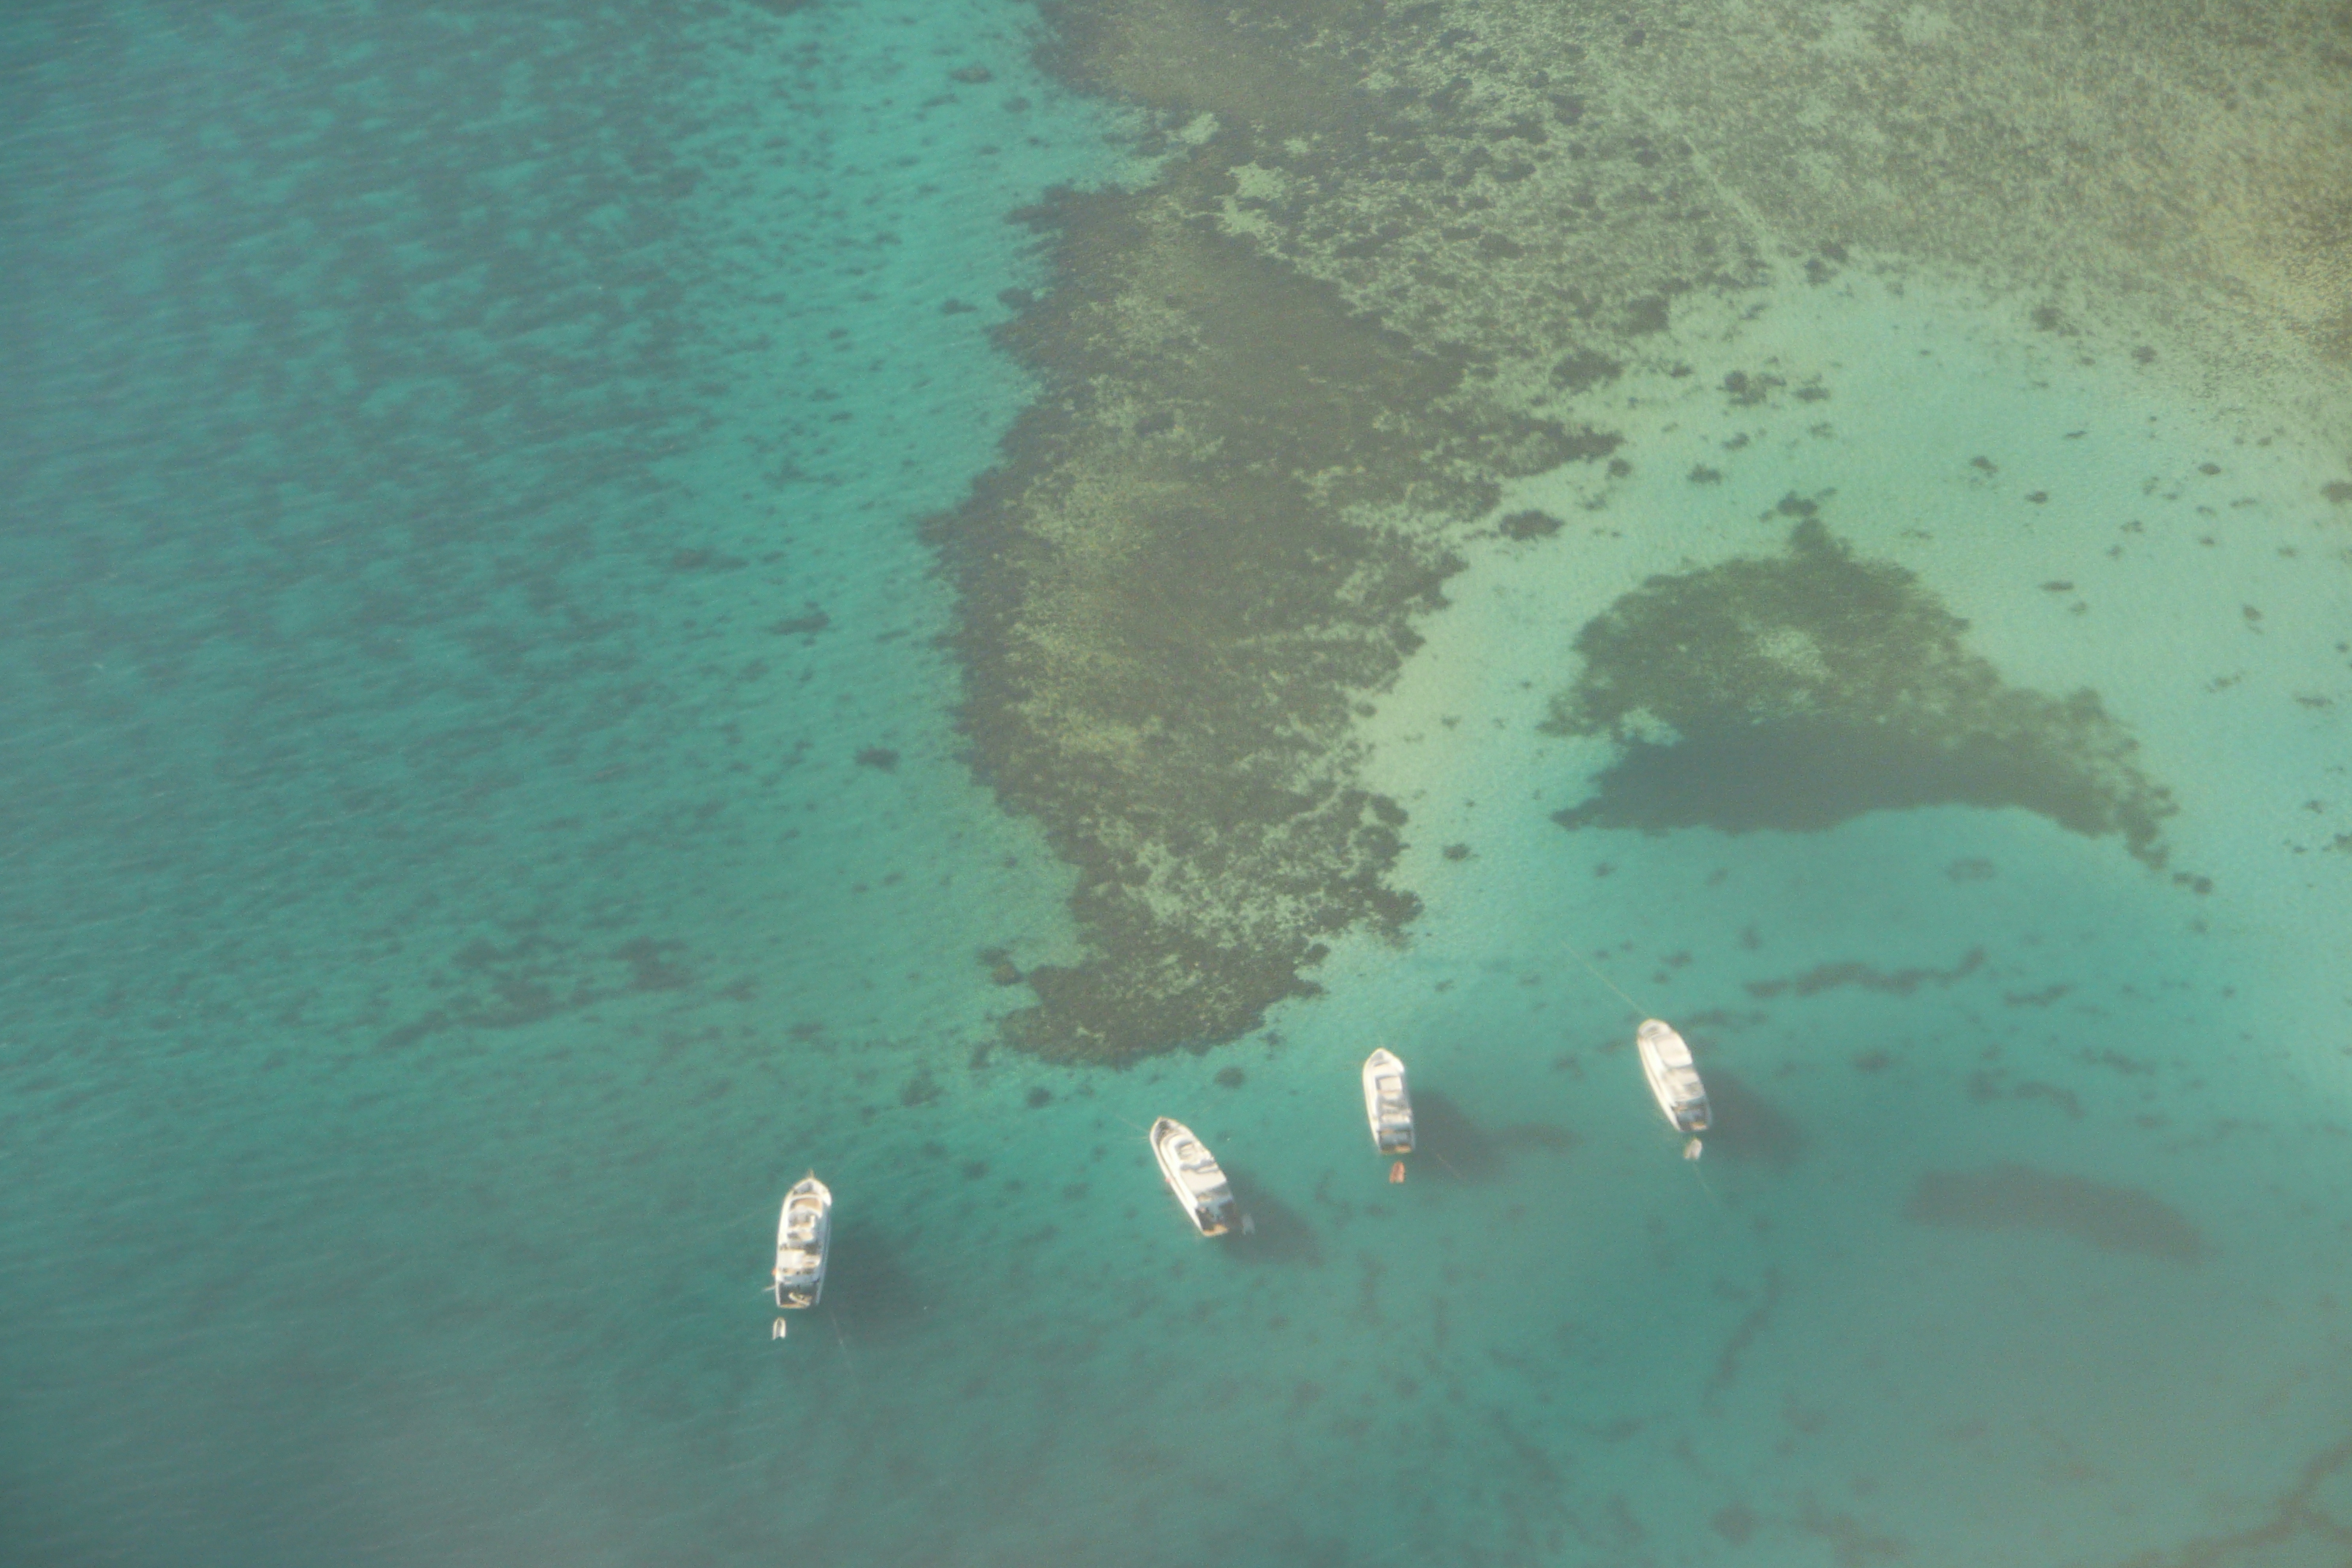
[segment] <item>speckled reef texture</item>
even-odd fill
[[[31,0],[0,7],[0,1558],[10,1568],[482,1564],[1078,1568],[2341,1568],[2352,1533],[2352,1047],[2351,475],[2343,441],[2341,8],[1411,5],[961,0],[500,2]],[[838,1203],[824,1300],[772,1338],[776,1202],[813,1168]],[[1255,1231],[1207,1241],[1170,1204],[1141,1128],[1181,1118],[1223,1161]],[[1720,1117],[1696,1163],[1654,1111],[1631,1047],[1642,1015],[1685,1031]],[[1401,1185],[1365,1134],[1359,1066],[1378,1043],[1411,1065],[1421,1141]]]
[[[2340,132],[2352,79],[2352,9],[2330,5],[1621,5],[1306,0],[1238,7],[1171,0],[1059,4],[1045,60],[1067,81],[1155,112],[1166,161],[1147,188],[1058,201],[1031,216],[1054,244],[1056,288],[1003,334],[1046,388],[969,505],[936,527],[962,593],[968,727],[980,771],[1080,869],[1081,962],[1032,972],[1037,1005],[1007,1021],[1013,1040],[1050,1056],[1110,1061],[1239,1035],[1276,999],[1306,992],[1326,942],[1349,927],[1396,931],[1416,907],[1393,868],[1403,814],[1360,784],[1349,721],[1375,704],[1441,597],[1460,537],[1511,477],[1571,461],[1622,475],[1643,458],[1588,406],[1629,372],[1681,370],[1678,318],[1785,279],[1829,283],[1865,251],[1882,278],[1917,268],[2006,298],[2084,358],[2112,354],[2304,416],[2321,439],[2352,451],[2342,392],[2352,365],[2352,143]],[[2162,786],[2137,774],[2095,695],[2006,691],[1923,625],[1938,686],[1900,698],[1903,721],[1872,755],[1899,773],[1957,758],[1967,778],[1885,784],[1877,796],[2019,801],[2157,862]],[[1734,401],[1831,395],[1760,369],[1727,379]],[[1716,819],[1701,803],[1601,805],[1619,820]],[[1747,737],[1750,752],[1827,721],[1857,742],[1852,710]],[[1507,535],[1558,527],[1530,515],[1504,522]],[[1648,783],[1638,754],[1618,780]]]
[[[1967,623],[1946,611],[1903,566],[1859,560],[1811,516],[1818,503],[1790,496],[1775,510],[1800,516],[1782,558],[1737,558],[1700,572],[1654,577],[1584,626],[1575,639],[1582,667],[1572,689],[1557,699],[1546,730],[1560,735],[1607,735],[1624,750],[1589,802],[1553,814],[1563,827],[1585,826],[1819,831],[1869,811],[1951,804],[2026,807],[2083,835],[2120,834],[2136,856],[2159,868],[2158,821],[2176,808],[2131,762],[2136,746],[2087,689],[2060,699],[2004,685],[1994,667],[1962,646]]]
[[[1391,679],[1457,561],[1429,531],[1354,521],[1351,509],[1396,503],[1465,521],[1492,503],[1496,479],[1549,469],[1590,445],[1557,422],[1503,411],[1470,389],[1460,355],[1423,351],[1345,309],[1333,289],[1192,220],[1210,193],[1180,172],[1149,192],[1066,201],[1042,214],[1068,270],[1004,339],[1055,385],[1007,440],[1013,462],[940,531],[963,588],[971,727],[982,770],[1011,805],[1041,816],[1083,879],[1074,903],[1094,952],[1081,964],[1032,970],[1040,1005],[1008,1021],[1014,1040],[1049,1056],[1115,1061],[1244,1032],[1272,1000],[1301,992],[1319,939],[1359,921],[1393,931],[1414,913],[1412,898],[1385,885],[1405,814],[1352,784],[1350,702]]]

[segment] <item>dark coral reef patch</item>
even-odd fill
[[[1360,521],[1348,508],[1397,504],[1465,523],[1492,507],[1496,477],[1534,472],[1587,455],[1591,434],[1495,407],[1465,384],[1465,367],[1348,311],[1333,291],[1189,220],[1223,190],[1218,165],[1205,161],[1144,193],[1072,197],[1030,216],[1058,241],[1063,283],[1002,334],[1050,388],[1007,437],[1004,465],[931,531],[962,590],[958,645],[967,674],[964,718],[977,767],[1008,805],[1044,822],[1057,854],[1080,872],[1072,907],[1088,951],[1084,962],[1028,972],[1038,1003],[1006,1021],[1012,1042],[1051,1058],[1110,1062],[1233,1037],[1256,1026],[1268,1004],[1315,990],[1299,973],[1323,956],[1322,939],[1356,924],[1395,932],[1419,906],[1383,880],[1402,845],[1403,809],[1354,784],[1353,707],[1392,679],[1459,558],[1427,535]]]
[[[1109,1061],[1229,1037],[1305,988],[1318,946],[1349,926],[1396,931],[1415,907],[1389,879],[1402,826],[1360,782],[1350,716],[1391,679],[1464,543],[1492,531],[1502,480],[1564,462],[1634,465],[1603,421],[1622,377],[1696,374],[1675,328],[1784,273],[1849,289],[1920,263],[1988,272],[2006,292],[2061,308],[2083,352],[2151,340],[2218,365],[2286,366],[2301,400],[2315,323],[2340,314],[2343,250],[2298,193],[2339,188],[2345,148],[2300,128],[2336,79],[2317,1],[2225,87],[2203,30],[2125,0],[2053,8],[2013,0],[1954,12],[1930,38],[1893,11],[1826,44],[1801,0],[1761,0],[1760,22],[1634,0],[1622,8],[1471,0],[1045,0],[1040,59],[1075,89],[1129,105],[1156,172],[1146,188],[1058,197],[1032,216],[1053,249],[1053,288],[998,296],[1020,315],[1002,334],[1041,388],[992,478],[933,532],[961,593],[967,728],[977,769],[1076,869],[1082,962],[1030,974],[1038,1004],[1007,1024],[1017,1042],[1056,1057]],[[2133,771],[2097,702],[2007,690],[1924,611],[1889,635],[1932,663],[1924,692],[1677,729],[1680,756],[1788,778],[1773,798],[1685,800],[1654,816],[1759,825],[1938,798],[2025,804],[2153,858],[2165,799]],[[1707,362],[1735,406],[1818,398],[1825,366]],[[1629,751],[1624,784],[1594,808],[1639,819],[1643,762]],[[2191,198],[2221,172],[2247,199],[2218,207]],[[2249,123],[2281,133],[2258,168],[2242,155]],[[1842,574],[1914,606],[1877,569],[1850,563]],[[1822,569],[1787,573],[1791,593],[1823,597]],[[1545,538],[1544,519],[1513,513],[1503,537]],[[1872,701],[1896,721],[1885,734],[1864,727]]]
[[[1808,514],[1793,529],[1786,553],[1651,578],[1583,628],[1575,644],[1585,666],[1572,689],[1555,699],[1546,728],[1556,734],[1612,736],[1622,751],[1587,802],[1555,815],[1563,826],[1821,831],[1871,811],[1946,805],[2028,808],[2084,836],[2120,835],[2137,858],[2161,866],[2160,822],[2177,807],[2133,763],[2136,743],[2087,689],[2059,698],[2004,684],[1992,664],[1964,647],[1966,622],[1951,615],[1904,566],[1864,560]]]

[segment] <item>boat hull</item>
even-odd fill
[[[1406,1069],[1401,1059],[1384,1047],[1372,1052],[1363,1065],[1361,1078],[1368,1123],[1377,1152],[1388,1157],[1411,1153],[1414,1146],[1413,1122]]]
[[[1184,1125],[1164,1116],[1154,1122],[1149,1137],[1165,1182],[1197,1231],[1205,1237],[1227,1235],[1235,1224],[1235,1205],[1226,1176],[1202,1142]]]
[[[1678,1132],[1694,1135],[1707,1131],[1711,1124],[1711,1107],[1686,1044],[1675,1030],[1659,1019],[1649,1019],[1643,1022],[1637,1033],[1637,1047],[1647,1081],[1662,1113]]]
[[[786,1196],[780,1215],[776,1259],[772,1277],[775,1303],[781,1309],[803,1309],[815,1306],[821,1298],[829,1255],[831,1190],[811,1174],[793,1186]]]

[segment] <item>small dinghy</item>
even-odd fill
[[[1237,1222],[1236,1205],[1226,1177],[1213,1155],[1187,1126],[1163,1116],[1154,1121],[1149,1138],[1167,1183],[1200,1234],[1205,1237],[1223,1236],[1233,1229]]]
[[[1404,1063],[1384,1047],[1372,1052],[1363,1063],[1361,1077],[1368,1121],[1378,1153],[1393,1157],[1412,1152],[1414,1145],[1412,1114]]]
[[[774,1300],[780,1309],[803,1309],[817,1305],[824,1285],[829,1245],[832,1194],[812,1173],[790,1189],[782,1207],[773,1274]],[[787,1321],[780,1317],[775,1322],[772,1337],[784,1338]]]
[[[1676,1131],[1688,1136],[1684,1157],[1696,1159],[1701,1149],[1697,1135],[1710,1127],[1710,1110],[1706,1094],[1687,1045],[1675,1030],[1659,1019],[1643,1020],[1637,1032],[1637,1047],[1645,1076],[1662,1112]]]

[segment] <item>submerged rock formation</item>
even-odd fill
[[[1332,290],[1187,223],[1205,195],[1179,174],[1149,193],[1071,201],[1035,216],[1082,265],[1006,338],[1058,390],[1029,411],[1007,440],[1007,464],[934,531],[961,586],[968,717],[977,765],[1012,807],[1036,815],[1081,879],[1073,901],[1091,957],[1028,973],[1040,1002],[1011,1021],[1013,1041],[1049,1056],[1113,1061],[1246,1031],[1270,1001],[1310,989],[1297,972],[1321,956],[1318,940],[1359,922],[1394,931],[1417,906],[1384,882],[1406,814],[1353,784],[1350,704],[1390,681],[1458,560],[1433,532],[1350,520],[1348,509],[1381,503],[1465,521],[1489,507],[1497,478],[1548,468],[1578,456],[1580,435],[1553,421],[1505,413],[1466,388],[1461,358],[1423,352],[1344,308]]]
[[[1108,1061],[1232,1037],[1302,989],[1324,941],[1352,925],[1396,931],[1417,906],[1390,878],[1405,823],[1360,784],[1352,718],[1391,680],[1501,480],[1571,461],[1632,462],[1595,405],[1624,376],[1681,364],[1675,322],[1698,295],[1736,300],[1777,275],[1896,289],[1911,267],[1978,282],[2079,354],[2145,353],[2146,374],[2262,377],[2306,405],[2339,397],[2352,365],[2341,211],[2352,153],[2331,131],[2352,37],[2340,4],[1996,0],[1957,12],[1873,0],[1827,14],[1794,0],[1700,14],[1652,0],[1593,8],[1534,0],[1089,1],[1048,6],[1047,63],[1076,88],[1140,105],[1160,171],[1148,188],[1065,197],[1032,217],[1053,247],[1055,283],[1003,335],[1043,390],[971,502],[932,530],[961,595],[966,725],[977,770],[1076,867],[1083,963],[1028,974],[1038,1001],[1007,1024],[1016,1043],[1055,1056]],[[1873,797],[2017,802],[2153,857],[2165,805],[2095,701],[2006,690],[1919,602],[1824,544],[1780,577],[1800,601],[1830,574],[1899,601],[1884,635],[1932,664],[1921,695],[1851,689],[1825,712],[1680,737],[1727,767],[1846,753],[1884,780]],[[1747,404],[1824,395],[1795,367],[1743,384]],[[1752,651],[1743,679],[1802,669],[1795,642]],[[1516,518],[1531,548],[1568,549],[1573,534]],[[1676,820],[1737,820],[1720,799],[1675,807]],[[1903,716],[1891,731],[1862,727],[1868,711]],[[1764,817],[1799,810],[1793,788]]]
[[[1794,527],[1785,556],[1735,559],[1697,572],[1652,577],[1583,628],[1575,645],[1585,665],[1573,689],[1555,700],[1546,730],[1567,735],[1610,735],[1622,749],[1589,801],[1554,815],[1562,826],[1820,831],[1872,810],[1953,804],[2026,807],[2083,835],[2120,834],[2135,856],[2160,867],[2159,821],[2177,808],[2132,763],[2136,744],[2088,689],[2056,698],[2005,685],[1992,666],[1963,647],[1966,622],[1948,614],[1905,567],[1859,559],[1809,514]]]

